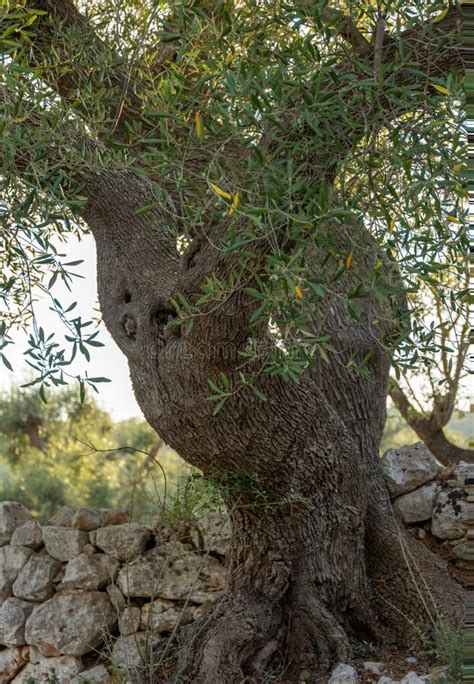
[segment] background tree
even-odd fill
[[[409,364],[427,341],[409,317],[404,298],[444,266],[458,263],[462,189],[456,169],[462,149],[459,89],[461,62],[455,37],[458,13],[433,2],[353,3],[345,13],[324,3],[289,2],[81,2],[40,0],[14,3],[0,27],[4,51],[3,104],[4,237],[7,266],[4,295],[12,305],[3,332],[3,361],[8,364],[8,329],[26,310],[32,317],[30,351],[41,393],[72,376],[75,354],[87,355],[98,339],[69,306],[51,302],[68,331],[64,346],[39,326],[30,305],[32,286],[51,288],[70,268],[57,257],[52,236],[90,227],[97,245],[99,299],[105,324],[128,360],[136,397],[150,425],[190,463],[220,485],[229,508],[234,535],[226,595],[179,660],[179,678],[199,682],[235,682],[280,668],[288,681],[323,679],[332,662],[349,659],[353,637],[412,644],[416,626],[440,615],[454,625],[462,614],[459,588],[428,550],[400,530],[392,514],[378,459],[390,363]],[[78,377],[81,390],[101,379]],[[430,587],[420,578],[429,573]]]
[[[184,478],[189,471],[176,455],[157,438],[156,434],[143,420],[131,419],[116,423],[88,396],[82,403],[75,388],[64,388],[50,393],[46,405],[40,398],[36,388],[4,392],[0,397],[0,469],[1,473],[0,500],[19,500],[43,520],[47,520],[61,505],[107,507],[121,507],[132,510],[135,518],[153,519],[157,514],[164,515],[169,507],[180,478]],[[163,477],[162,468],[166,469],[166,483]],[[35,427],[32,440],[32,422]]]
[[[468,276],[466,272],[463,284],[464,296],[457,307],[446,306],[444,302],[424,292],[421,297],[433,302],[432,315],[428,314],[430,306],[422,302],[415,306],[413,315],[419,326],[423,325],[435,335],[439,330],[441,343],[434,353],[427,353],[415,369],[411,366],[409,375],[398,381],[393,377],[389,384],[389,394],[394,404],[408,424],[442,464],[449,466],[463,461],[474,462],[474,451],[453,442],[445,433],[445,429],[451,419],[461,392],[462,380],[468,376],[469,325],[468,296]],[[455,285],[447,272],[443,272],[441,276],[450,285]]]

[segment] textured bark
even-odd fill
[[[138,217],[135,210],[150,202],[151,190],[145,180],[124,174],[95,179],[84,214],[97,241],[99,297],[105,322],[128,359],[136,397],[152,427],[189,462],[222,485],[230,510],[234,535],[227,592],[208,625],[200,634],[180,675],[184,681],[233,684],[252,676],[257,682],[272,670],[283,672],[281,682],[326,681],[326,672],[335,662],[350,658],[353,637],[410,645],[417,638],[414,627],[441,613],[454,625],[459,620],[462,607],[460,587],[451,579],[443,565],[399,528],[393,516],[380,469],[378,447],[384,420],[388,359],[374,317],[380,314],[380,304],[370,298],[364,298],[359,323],[350,322],[338,296],[327,299],[324,323],[339,354],[303,378],[299,385],[262,374],[260,387],[269,399],[264,403],[248,390],[233,395],[215,417],[207,400],[209,378],[217,380],[220,370],[234,379],[239,351],[246,342],[245,324],[251,308],[239,291],[196,321],[191,331],[165,325],[174,315],[170,300],[177,291],[192,293],[205,276],[229,266],[213,243],[202,239],[180,259],[159,210]],[[344,361],[350,354],[363,355],[372,350],[370,380],[346,368]],[[430,578],[428,591],[423,579],[424,574]]]

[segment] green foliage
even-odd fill
[[[171,498],[178,480],[187,469],[174,452],[161,445],[155,456],[166,476],[166,487],[163,472],[150,456],[160,443],[156,433],[143,421],[134,418],[116,424],[90,397],[82,403],[72,387],[51,393],[49,404],[44,404],[32,387],[26,391],[15,390],[0,397],[0,500],[19,500],[42,519],[48,519],[61,505],[132,508],[135,518],[149,517],[160,512],[166,490]]]
[[[224,505],[220,489],[212,482],[196,472],[192,472],[178,480],[173,495],[169,497],[163,512],[162,519],[164,524],[177,531],[197,523],[206,511],[213,510],[224,511]]]
[[[442,623],[437,623],[431,637],[423,637],[425,648],[428,654],[440,665],[447,667],[447,671],[441,675],[435,681],[439,684],[457,684],[462,681],[462,671],[464,658],[463,639],[461,631],[456,631],[451,627]]]
[[[465,189],[458,177],[463,151],[460,77],[453,73],[430,75],[418,51],[410,49],[406,31],[437,17],[444,5],[437,0],[383,3],[387,29],[398,48],[377,70],[373,57],[351,51],[340,32],[341,13],[328,11],[326,2],[252,0],[248,2],[115,2],[86,0],[80,4],[103,41],[95,44],[82,27],[58,29],[58,40],[70,48],[69,57],[55,47],[44,55],[44,70],[52,73],[53,90],[41,70],[29,64],[29,47],[42,16],[19,2],[4,13],[0,38],[3,55],[2,76],[6,86],[2,130],[5,146],[1,170],[2,208],[1,256],[4,278],[0,295],[5,305],[5,321],[0,333],[0,354],[8,368],[9,330],[30,320],[29,357],[41,390],[75,377],[74,359],[99,343],[90,322],[74,317],[74,303],[62,303],[52,295],[56,281],[70,282],[75,264],[63,263],[54,241],[85,230],[75,214],[86,200],[77,181],[79,170],[127,170],[154,183],[156,203],[139,209],[142,215],[158,204],[167,214],[178,244],[187,244],[196,233],[220,225],[215,237],[225,255],[236,263],[232,273],[207,279],[196,302],[176,298],[180,318],[190,323],[197,315],[220,308],[235,291],[245,292],[253,307],[248,326],[251,333],[269,325],[277,346],[263,351],[250,345],[242,360],[242,385],[258,385],[250,370],[258,358],[267,371],[297,381],[305,368],[333,352],[324,334],[322,306],[329,291],[344,283],[346,312],[357,322],[367,295],[374,295],[399,317],[401,281],[411,296],[426,286],[447,306],[455,309],[461,295],[443,284],[440,273],[458,270],[465,241],[463,227]],[[403,315],[402,333],[394,340],[392,329],[385,339],[398,369],[421,364],[439,343],[440,330],[426,329],[415,315],[408,324]],[[52,306],[68,331],[63,342],[36,322],[31,294],[36,288],[52,296]],[[339,5],[351,16],[368,42],[374,42],[381,4],[363,2]],[[77,96],[67,100],[54,96],[54,83],[69,69],[88,73]],[[446,37],[432,34],[433,54],[444,49]],[[229,392],[220,388],[214,398],[219,409]],[[19,179],[16,168],[23,157],[29,160]],[[82,395],[93,379],[79,378]],[[120,68],[126,87],[114,75]],[[415,296],[411,308],[420,308]]]

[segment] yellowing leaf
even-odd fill
[[[464,164],[462,163],[458,163],[454,165],[453,164],[453,169],[454,173],[457,173],[463,168]]]
[[[460,219],[453,215],[448,215],[447,217],[450,222],[458,224],[461,224],[462,222]]]
[[[236,193],[233,198],[232,204],[229,208],[229,212],[228,210],[229,215],[232,215],[236,209],[240,201],[240,197],[239,193]]]
[[[433,23],[437,23],[443,20],[447,15],[449,11],[449,7],[448,7],[433,19]]]
[[[230,200],[232,199],[232,195],[229,193],[221,189],[220,187],[213,183],[210,183],[210,186],[214,193],[220,197],[225,199]]]
[[[389,231],[392,232],[395,226],[396,222],[396,217],[394,217],[390,222],[389,227]]]
[[[301,285],[297,285],[296,287],[295,285],[295,293],[298,298],[301,299],[303,298],[303,292],[300,286]]]
[[[346,268],[349,269],[350,269],[352,264],[354,252],[353,249],[349,254],[346,259]]]
[[[432,84],[432,85],[436,90],[442,94],[450,96],[450,91],[445,87],[441,85],[436,84]]]
[[[203,137],[203,130],[201,116],[200,111],[197,111],[195,115],[195,129],[198,139],[202,139]]]

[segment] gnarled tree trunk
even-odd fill
[[[332,664],[350,658],[352,637],[412,644],[418,626],[441,614],[455,625],[461,614],[461,591],[438,560],[400,529],[392,514],[378,459],[378,446],[384,421],[388,360],[379,339],[373,333],[371,322],[379,307],[375,300],[364,303],[364,314],[358,325],[349,325],[336,301],[326,303],[328,313],[325,324],[339,353],[330,364],[323,364],[297,384],[262,374],[260,388],[268,398],[264,403],[248,389],[233,394],[216,416],[207,400],[208,382],[223,372],[233,381],[239,361],[238,351],[245,345],[249,305],[240,292],[197,320],[190,333],[166,324],[174,314],[170,300],[177,291],[191,294],[206,275],[229,267],[215,243],[204,240],[192,248],[192,258],[179,255],[167,235],[160,210],[138,217],[136,209],[150,203],[151,191],[146,181],[124,174],[95,179],[84,214],[97,241],[99,295],[105,322],[128,359],[136,397],[148,421],[183,457],[221,485],[229,506],[234,536],[226,595],[197,640],[181,675],[194,682],[237,684],[249,676],[258,681],[269,671],[282,671],[282,682],[323,681]],[[343,358],[352,352],[364,356],[372,350],[372,381],[347,369]],[[429,591],[423,579],[424,571],[430,578]]]
[[[345,289],[326,296],[324,328],[337,352],[328,364],[320,364],[295,384],[261,373],[259,387],[269,399],[263,401],[245,388],[232,394],[216,416],[207,398],[209,381],[224,373],[237,387],[239,354],[248,340],[248,322],[253,306],[241,289],[195,318],[192,330],[166,324],[176,315],[171,301],[179,292],[192,299],[211,273],[226,279],[239,255],[226,255],[217,248],[220,226],[216,226],[211,240],[197,236],[182,257],[175,247],[176,226],[168,226],[169,215],[159,209],[150,181],[124,172],[95,173],[86,165],[65,175],[64,194],[78,190],[89,199],[82,212],[97,243],[99,297],[105,324],[127,358],[136,398],[151,426],[190,463],[221,484],[229,507],[234,535],[226,594],[180,666],[180,681],[208,684],[240,684],[279,670],[283,682],[326,682],[330,666],[351,656],[351,638],[380,639],[390,643],[412,643],[416,636],[415,627],[438,618],[438,612],[453,625],[459,624],[462,608],[460,588],[431,553],[401,530],[393,516],[378,460],[378,447],[385,416],[388,363],[381,330],[373,321],[380,316],[380,304],[370,291],[360,307],[360,322],[349,321],[341,302]],[[35,35],[26,52],[44,80],[88,122],[87,100],[76,96],[85,83],[89,92],[103,87],[104,74],[94,66],[101,44],[71,1],[38,0],[31,4],[49,14],[35,23]],[[415,50],[419,69],[396,72],[400,88],[422,75],[423,86],[460,64],[456,50],[439,50],[436,32],[450,31],[458,18],[453,9],[440,23],[410,28],[404,36],[403,54]],[[127,143],[122,131],[146,105],[119,66],[105,81],[110,93],[110,138]],[[334,146],[328,134],[326,156],[337,161],[345,156],[345,141],[364,134],[369,113],[356,97],[339,129],[334,121]],[[365,58],[374,50],[346,18],[340,31]],[[346,367],[352,354],[359,363],[370,352],[371,381]],[[397,40],[386,39],[376,58],[391,64],[399,51]],[[81,60],[62,58],[69,54],[68,26],[85,55]],[[28,149],[14,163],[16,172],[28,180]],[[254,332],[258,343],[267,344],[265,329]],[[387,118],[403,113],[387,102]],[[271,131],[262,141],[270,149],[272,135],[282,135]],[[59,60],[44,59],[53,46]],[[331,185],[333,177],[317,180]],[[353,70],[351,61],[340,69]],[[336,162],[328,165],[335,174]],[[328,88],[337,87],[330,78]]]

